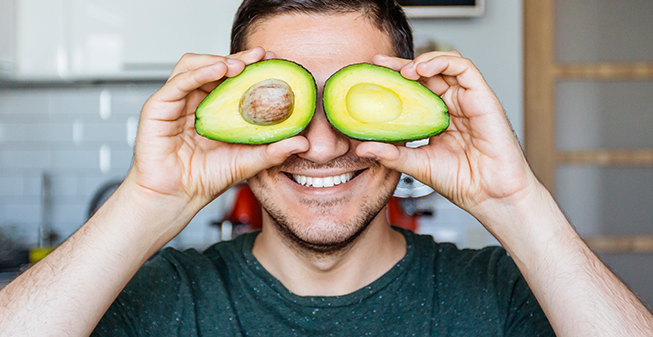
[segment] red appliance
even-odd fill
[[[413,231],[413,232],[417,230],[418,219],[419,215],[415,214],[411,215],[406,212],[404,207],[400,204],[402,199],[395,197],[391,197],[391,198],[387,205],[386,215],[389,224],[406,229]]]
[[[238,234],[262,228],[262,210],[260,204],[249,187],[245,182],[236,186],[236,195],[231,209],[225,215],[223,221],[229,221],[234,227],[234,231]]]

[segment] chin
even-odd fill
[[[373,220],[384,208],[392,195],[396,182],[392,179],[384,184],[383,189],[361,198],[356,197],[333,200],[326,200],[302,199],[296,204],[288,205],[288,200],[269,194],[268,184],[264,180],[250,179],[250,186],[264,209],[264,230],[270,230],[278,232],[279,236],[290,245],[303,251],[316,254],[332,254],[346,249],[355,243],[368,229]]]
[[[349,246],[366,231],[372,221],[383,207],[383,204],[379,209],[367,209],[350,218],[345,220],[341,219],[335,215],[315,215],[309,218],[299,217],[294,217],[289,214],[284,214],[279,212],[266,210],[270,218],[274,228],[283,237],[293,245],[299,248],[316,253],[330,253],[339,251]]]

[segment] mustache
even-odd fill
[[[285,160],[282,164],[272,168],[272,170],[279,171],[305,170],[318,169],[346,168],[357,167],[359,168],[380,165],[376,160],[357,156],[354,154],[348,154],[335,158],[328,162],[323,164],[319,164],[306,159],[302,158],[297,155],[292,155]]]

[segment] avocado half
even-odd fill
[[[224,142],[250,144],[262,144],[275,142],[298,134],[306,127],[314,115],[317,91],[315,80],[309,72],[299,64],[290,61],[278,59],[270,59],[247,65],[239,75],[226,79],[207,96],[198,106],[195,113],[195,127],[198,134],[207,138]]]
[[[388,68],[365,63],[348,65],[334,74],[326,81],[323,96],[323,106],[327,119],[337,130],[351,138],[366,141],[401,142],[427,138],[439,134],[448,128],[449,122],[448,108],[440,97],[418,82],[407,79],[398,72]]]

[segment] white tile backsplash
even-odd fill
[[[22,174],[17,174],[13,173],[15,174],[0,175],[0,197],[11,197],[16,196],[23,195],[25,190],[24,181]]]
[[[59,175],[53,175],[51,178],[52,197],[57,198],[67,197],[76,198],[78,195],[77,177],[73,175],[65,175],[61,174]]]
[[[21,142],[25,140],[25,128],[23,124],[15,123],[9,123],[5,120],[8,118],[0,118],[0,146],[5,143]]]
[[[56,230],[57,233],[63,237],[68,237],[83,225],[86,221],[88,206],[85,200],[84,201],[74,202],[70,200],[65,200],[61,202],[54,201],[53,205],[52,220],[52,228]]]
[[[51,159],[52,155],[51,152],[42,150],[8,150],[5,146],[0,153],[0,170],[9,169],[32,169],[47,170],[51,165]]]
[[[37,228],[41,218],[41,207],[39,202],[39,198],[12,198],[0,205],[0,223],[5,224],[10,224],[21,225],[19,226],[34,224]]]
[[[43,89],[27,89],[23,90],[4,90],[0,91],[0,115],[7,115],[18,114],[22,115],[39,114],[48,114],[49,110],[49,90]]]
[[[60,150],[58,151],[53,151],[52,156],[52,164],[51,168],[56,169],[64,169],[68,170],[83,169],[94,169],[99,167],[99,150]]]
[[[100,123],[88,123],[84,125],[84,142],[94,142],[105,143],[109,142],[124,143],[124,147],[128,146],[126,139],[126,118],[122,117],[123,118],[113,118],[112,122]]]
[[[30,142],[72,142],[72,123],[40,123],[38,124],[27,124],[23,125],[23,141]]]
[[[81,88],[83,89],[56,89],[49,92],[50,102],[50,111],[52,115],[65,114],[63,115],[74,114],[88,115],[91,114],[99,117],[100,105],[100,88],[94,89]]]
[[[89,203],[93,195],[102,184],[112,179],[122,180],[129,170],[133,155],[133,145],[128,138],[133,136],[142,105],[161,85],[151,84],[72,85],[68,87],[0,89],[0,226],[15,226],[21,231],[29,244],[36,244],[38,236],[37,230],[41,220],[41,188],[43,172],[48,172],[52,185],[52,226],[62,238],[69,236],[85,222]],[[105,174],[100,169],[100,148],[104,145],[110,148],[109,169]]]

